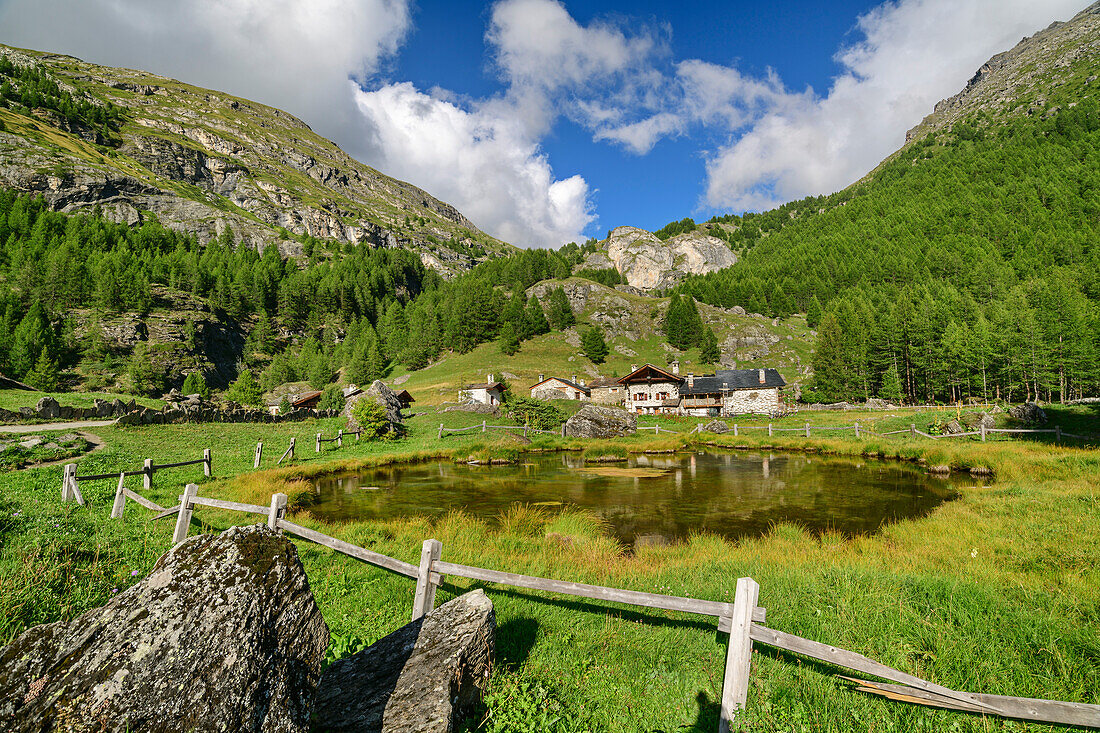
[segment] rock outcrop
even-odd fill
[[[347,419],[347,429],[353,431],[359,428],[352,415],[353,406],[361,400],[371,400],[379,404],[384,408],[390,431],[400,432],[404,429],[401,412],[401,404],[396,392],[379,380],[375,380],[368,389],[348,399],[340,415]]]
[[[718,434],[723,434],[729,432],[730,428],[728,424],[721,420],[713,420],[702,426],[700,430],[704,432],[708,432]]]
[[[146,579],[74,620],[32,627],[0,651],[0,729],[7,731],[174,731],[193,730],[289,732],[309,730],[310,711],[329,634],[292,543],[262,524],[188,539],[162,556]]]
[[[570,437],[593,438],[608,438],[624,436],[635,433],[637,428],[637,420],[636,415],[625,410],[590,404],[583,407],[565,422],[565,434]]]
[[[492,603],[480,588],[444,604],[422,618],[390,634],[363,651],[334,663],[324,672],[316,704],[315,721],[318,729],[332,732],[450,733],[477,704],[489,682],[495,639],[495,615]]]
[[[613,266],[626,280],[629,286],[645,291],[658,290],[670,288],[690,274],[705,274],[736,264],[737,258],[724,241],[697,231],[687,232],[663,241],[650,232],[635,227],[621,226],[611,231],[600,250],[589,255],[582,267],[589,269],[599,269]]]

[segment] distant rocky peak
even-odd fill
[[[737,258],[724,241],[698,231],[685,232],[663,241],[651,232],[632,226],[619,226],[612,230],[607,239],[600,243],[600,249],[588,256],[581,267],[587,269],[600,269],[615,268],[626,280],[630,286],[646,291],[663,290],[673,287],[689,275],[709,273],[736,264]]]

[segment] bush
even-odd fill
[[[346,403],[346,400],[340,387],[334,384],[330,384],[324,388],[318,404],[318,410],[332,410],[339,411],[343,409]]]
[[[239,377],[224,394],[225,398],[243,405],[258,407],[262,406],[262,394],[260,386],[249,371],[246,369],[241,371]]]
[[[558,428],[566,419],[565,413],[552,403],[547,401],[530,398],[517,398],[508,403],[505,412],[506,416],[517,422],[525,423],[536,429],[545,430],[552,430]]]
[[[279,404],[279,413],[284,415],[290,413],[294,409],[292,405],[287,396],[283,396],[283,397]]]
[[[198,372],[192,372],[187,375],[183,384],[182,391],[184,395],[198,394],[203,399],[210,399],[210,390],[203,375]]]
[[[365,398],[357,400],[351,410],[351,418],[361,431],[361,438],[368,440],[389,439],[396,437],[386,416],[385,408],[379,403],[369,398]]]

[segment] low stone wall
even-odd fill
[[[231,405],[228,409],[220,409],[214,405],[195,400],[184,403],[169,404],[160,411],[140,406],[135,401],[125,402],[119,399],[109,401],[96,399],[91,407],[86,408],[61,405],[53,397],[42,397],[35,407],[21,407],[18,412],[0,409],[0,422],[23,422],[33,420],[79,421],[116,419],[119,425],[138,425],[212,422],[231,423],[273,423],[298,421],[310,418],[338,416],[338,411],[298,409],[285,414],[273,415],[264,410],[254,409]]]
[[[57,400],[51,397],[42,397],[35,407],[21,407],[18,411],[0,410],[0,422],[18,422],[32,420],[101,420],[119,417],[140,408],[135,401],[125,402],[117,398],[110,401],[95,399],[92,407],[79,407],[60,405]]]

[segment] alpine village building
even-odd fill
[[[670,371],[648,364],[639,368],[633,364],[631,373],[619,379],[600,377],[586,385],[574,376],[572,380],[541,375],[537,384],[531,387],[532,398],[586,400],[607,405],[623,405],[627,410],[641,414],[674,414],[704,417],[714,417],[741,414],[770,414],[780,409],[780,391],[787,383],[774,368],[718,370],[712,375],[680,375],[678,363],[673,363]]]

